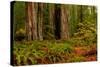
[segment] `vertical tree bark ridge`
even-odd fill
[[[29,11],[30,11],[29,15],[30,13],[29,18],[30,22],[29,23],[30,31],[31,35],[30,33],[31,37],[31,40],[33,40],[32,36],[33,38],[32,28],[33,30],[33,21],[32,8],[32,3],[29,3]]]
[[[32,11],[31,7],[31,3],[27,2],[26,5],[26,12],[27,16],[26,14],[27,19],[26,24],[26,32],[27,38],[28,40],[32,40],[32,34],[31,30],[32,24],[31,26],[32,21],[31,18],[32,18],[31,14],[32,16],[31,9]]]
[[[67,9],[65,5],[61,5],[61,39],[64,40],[69,39],[69,32],[68,29],[69,31],[68,26],[68,18]]]
[[[43,33],[42,35],[43,31],[42,32],[43,28],[42,30],[43,18],[43,3],[39,3],[38,6],[38,12],[39,10],[38,14],[39,12],[38,17],[38,36],[39,40],[43,40]]]
[[[36,7],[37,7],[35,3],[32,3],[32,31],[33,37],[32,35],[33,40],[37,40],[37,18]]]

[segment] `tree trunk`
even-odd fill
[[[37,4],[33,3],[32,3],[32,22],[33,20],[32,27],[32,36],[33,40],[37,40],[38,36],[37,38],[37,12],[36,7],[37,9]]]
[[[61,39],[64,40],[69,39],[69,35],[68,26],[68,16],[67,9],[65,5],[61,5]]]
[[[55,31],[54,25],[55,27],[54,22],[54,4],[49,4],[49,16],[50,28],[50,33],[52,34],[52,38],[54,38],[55,34],[54,36],[54,29]]]
[[[27,40],[32,40],[32,31],[31,33],[32,24],[31,26],[32,20],[32,12],[31,14],[32,9],[31,6],[32,8],[31,3],[26,2],[28,3],[24,4],[26,5],[26,30]]]
[[[38,38],[39,40],[43,40],[43,33],[42,35],[43,31],[42,27],[43,23],[43,3],[39,3],[38,6]]]
[[[35,4],[30,2],[27,2],[26,5],[26,15],[27,13],[26,17],[26,21],[27,19],[26,24],[26,30],[27,40],[30,40],[28,41],[32,40],[36,40],[37,38],[37,23],[36,19],[37,21],[36,17],[37,17],[35,8]]]

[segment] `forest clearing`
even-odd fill
[[[12,65],[16,66],[21,65],[27,65],[46,64],[67,63],[78,62],[85,62],[96,61],[97,59],[97,11],[95,6],[81,5],[62,4],[49,3],[45,3],[27,2],[20,2],[14,1],[16,2],[12,2],[12,10],[13,14],[12,16],[13,32],[13,36],[12,41],[13,39],[12,49],[11,53],[12,52],[11,56],[12,60]]]

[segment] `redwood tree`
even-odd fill
[[[37,18],[36,20],[37,14],[35,8],[35,4],[30,2],[27,2],[26,5],[26,21],[27,19],[26,24],[26,31],[27,39],[30,40],[36,40],[37,38]]]
[[[69,31],[68,26],[68,18],[67,7],[65,5],[61,5],[61,39],[64,40],[68,39],[69,37],[69,32],[68,29]]]
[[[38,28],[38,40],[43,40],[43,11],[44,7],[43,3],[38,3],[38,24],[37,22],[38,26],[37,24]]]

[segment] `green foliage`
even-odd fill
[[[74,34],[75,38],[77,41],[77,42],[81,43],[88,43],[86,44],[96,43],[96,31],[95,24],[93,24],[90,22],[82,22],[84,23],[80,23],[79,22],[78,27],[79,25],[78,32]],[[81,42],[79,42],[79,41],[80,41]]]
[[[97,37],[96,24],[97,19],[96,21],[96,15],[95,11],[94,11],[95,9],[96,10],[94,7],[84,7],[82,8],[87,10],[83,10],[85,11],[82,18],[83,18],[83,21],[82,22],[78,22],[77,26],[77,30],[75,34],[74,32],[74,40],[79,44],[89,44],[96,43]],[[89,10],[91,9],[93,9],[94,8],[94,10],[92,11],[92,10]],[[91,13],[89,12],[90,11],[91,11]],[[91,8],[89,9],[87,8]]]
[[[75,52],[74,54],[74,49],[76,46],[71,45],[70,42],[64,41],[59,41],[61,42],[57,41],[49,41],[45,40],[47,41],[38,41],[24,42],[26,41],[20,42],[14,42],[14,46],[13,50],[14,60],[13,59],[14,65],[22,65],[37,64],[47,64],[58,63],[73,62],[81,62],[86,60],[86,59],[84,55],[80,55],[78,56]],[[84,46],[84,49],[82,50],[86,51],[90,51],[90,50],[95,48],[90,48],[94,46],[92,45],[90,46]],[[78,48],[80,49],[82,48]],[[81,50],[77,50],[79,51]]]
[[[25,40],[26,35],[25,37],[26,33],[25,30],[20,28],[20,29],[16,31],[14,38],[16,40],[20,41]]]
[[[82,56],[78,56],[71,58],[67,61],[70,62],[79,62],[84,61],[85,58]]]
[[[22,42],[18,43],[20,42],[15,42],[14,47],[14,53],[13,53],[15,57],[14,59],[15,59],[17,63],[14,64],[17,65],[22,65],[33,64],[46,63],[42,61],[47,61],[47,63],[53,63],[62,62],[60,61],[65,62],[63,61],[67,60],[67,58],[68,54],[72,52],[72,49],[70,45],[65,43],[63,44],[64,43],[60,43],[54,42],[56,43],[51,42],[51,43],[47,41],[41,41],[43,42],[39,41],[41,42],[35,41],[31,42],[25,42],[27,43],[24,42],[20,43]]]
[[[74,5],[69,5],[68,7],[69,11],[68,9],[69,13],[69,27],[70,37],[72,37],[76,31],[77,29],[77,24],[79,21],[78,15],[79,13],[78,12],[79,6],[76,5],[72,6]]]
[[[69,44],[57,43],[52,45],[51,46],[51,50],[56,52],[60,52],[64,53],[65,52],[69,53],[73,50],[72,49]]]
[[[23,2],[15,2],[13,6],[14,7],[13,10],[13,21],[14,31],[13,29],[14,33],[13,31],[14,36],[16,36],[16,32],[20,29],[25,29],[25,21],[26,23],[25,16],[25,12],[22,11],[25,11],[25,3]]]
[[[44,39],[53,39],[54,38],[54,34],[52,30],[53,30],[51,25],[50,24],[52,23],[50,19],[49,20],[50,16],[50,8],[53,8],[53,4],[45,4],[44,11],[43,12],[44,16],[43,29],[44,30],[43,35]]]

